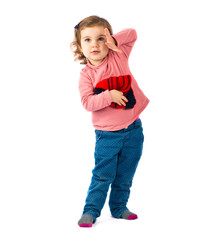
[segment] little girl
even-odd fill
[[[82,104],[85,109],[92,112],[92,120],[96,135],[95,158],[95,166],[92,172],[93,174],[87,196],[82,216],[78,223],[79,227],[91,227],[99,216],[104,205],[109,187],[111,184],[111,190],[109,200],[110,211],[113,217],[130,220],[137,219],[137,215],[131,212],[127,207],[132,182],[138,163],[142,154],[143,143],[144,139],[142,124],[139,118],[140,113],[145,109],[149,102],[148,98],[144,94],[139,87],[129,68],[128,59],[137,37],[135,29],[126,29],[114,35],[113,35],[111,26],[108,21],[97,16],[91,16],[84,19],[75,26],[75,36],[74,40],[71,44],[75,59],[81,61],[81,64],[86,64],[80,73],[79,88]]]

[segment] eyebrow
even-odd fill
[[[106,35],[102,34],[98,36],[98,38],[101,37],[106,37],[104,36]],[[90,36],[86,36],[81,39],[90,38]]]

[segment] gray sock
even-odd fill
[[[78,225],[82,227],[91,227],[93,223],[93,219],[92,216],[91,216],[87,214],[85,214],[85,216],[84,214],[78,222]]]
[[[128,220],[133,220],[138,218],[139,217],[135,214],[127,210],[120,216],[120,218]]]

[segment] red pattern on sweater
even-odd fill
[[[117,76],[110,77],[101,81],[98,83],[97,84],[94,90],[94,93],[97,94],[105,90],[111,90],[115,89],[119,91],[123,92],[124,96],[127,96],[128,91],[131,89],[131,75],[123,75],[116,77]],[[119,105],[115,103],[111,103],[111,107],[118,108],[125,108],[125,106],[119,106]]]

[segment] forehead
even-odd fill
[[[95,26],[93,27],[88,27],[82,30],[81,31],[81,38],[88,36],[93,37],[95,37],[101,35],[105,35],[104,32],[104,27],[102,26]]]

